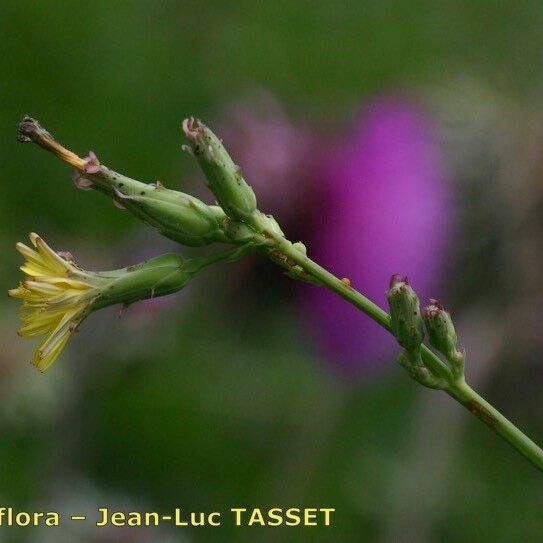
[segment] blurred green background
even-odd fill
[[[180,120],[190,113],[218,123],[227,105],[262,87],[298,117],[322,126],[345,123],[366,99],[397,88],[417,98],[432,115],[460,205],[456,239],[443,298],[453,305],[468,353],[469,372],[478,389],[539,442],[543,442],[543,375],[541,330],[542,214],[543,114],[542,99],[543,4],[539,1],[436,1],[386,2],[217,1],[57,2],[0,1],[0,229],[2,290],[17,285],[19,258],[12,246],[30,231],[40,232],[55,248],[72,250],[85,266],[96,269],[112,268],[173,247],[98,194],[74,190],[65,167],[35,147],[16,143],[16,124],[25,113],[36,117],[64,143],[82,154],[93,148],[104,163],[141,180],[163,180],[171,187],[194,191],[201,177],[189,156],[180,152]],[[293,286],[278,270],[253,261],[207,272],[163,308],[131,309],[118,321],[115,308],[92,316],[49,373],[40,376],[27,362],[33,346],[17,337],[17,304],[7,299],[0,305],[0,504],[26,510],[92,511],[102,504],[131,509],[166,511],[175,505],[198,512],[257,506],[335,507],[334,526],[324,529],[231,528],[100,532],[90,526],[64,526],[56,531],[0,528],[0,542],[204,541],[527,542],[543,540],[543,479],[527,462],[447,397],[417,387],[396,367],[350,382],[319,360],[291,303]]]

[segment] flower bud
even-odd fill
[[[163,296],[181,290],[189,282],[199,269],[205,265],[205,259],[189,259],[177,254],[169,253],[151,259],[141,263],[117,270],[106,272],[95,272],[94,276],[108,286],[103,286],[93,305],[93,310],[119,303],[127,305],[139,300]]]
[[[200,121],[193,118],[188,118],[183,121],[183,130],[190,143],[192,151],[197,158],[207,179],[207,184],[216,197],[219,204],[232,219],[244,221],[250,219],[256,209],[256,197],[252,189],[245,181],[238,166],[234,163],[221,142],[213,132]]]
[[[446,356],[449,361],[454,364],[459,364],[463,363],[464,354],[457,349],[457,335],[449,312],[445,309],[441,303],[434,299],[430,299],[429,305],[423,309],[423,316],[425,325],[428,332],[430,344],[437,350]]]
[[[420,351],[402,351],[398,357],[398,363],[406,370],[410,377],[424,386],[434,389],[445,389],[447,386],[447,382],[444,378],[437,377],[423,364]]]
[[[253,229],[246,224],[235,220],[228,219],[223,222],[224,232],[228,238],[232,243],[239,244],[243,244],[251,242],[254,238],[255,233]]]
[[[216,242],[226,242],[227,238],[221,228],[221,223],[226,217],[223,211],[216,206],[208,206],[198,199],[192,196],[166,188],[159,183],[147,185],[124,177],[123,180],[113,185],[113,192],[112,196],[116,202],[159,231],[162,235],[188,246],[201,246]]]
[[[299,241],[294,243],[293,244],[293,248],[305,255],[307,254],[307,248],[303,242]]]
[[[424,337],[423,325],[418,297],[409,284],[407,278],[399,275],[392,275],[390,282],[390,287],[387,293],[387,297],[390,309],[391,323],[392,330],[398,341],[405,349],[410,350],[418,349]]]
[[[77,187],[85,189],[93,188],[111,197],[116,205],[122,209],[127,209],[143,221],[156,228],[162,235],[188,246],[201,246],[216,242],[226,242],[227,238],[221,228],[221,223],[226,217],[222,209],[216,206],[209,206],[193,196],[166,188],[158,181],[152,184],[146,184],[122,175],[101,164],[95,154],[91,152],[82,162],[81,168],[76,170],[74,181]]]

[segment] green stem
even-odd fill
[[[513,447],[536,467],[543,472],[543,450],[512,423],[488,402],[476,392],[466,382],[462,382],[455,385],[446,391],[449,395],[460,403],[509,443]]]
[[[273,241],[276,248],[293,262],[298,265],[322,284],[359,309],[392,334],[389,314],[381,308],[352,287],[338,278],[295,248],[291,242],[273,231],[265,230],[264,235]],[[423,344],[421,351],[424,362],[436,376],[445,378],[449,383],[452,379],[452,373],[442,360]]]
[[[446,392],[470,411],[504,439],[543,473],[543,450],[539,447],[496,409],[466,384],[464,380],[453,379],[452,372],[444,362],[428,348],[423,345],[422,350],[423,359],[427,367],[437,376],[445,378],[451,384]],[[294,247],[292,243],[278,234],[267,229],[263,231],[264,235],[273,242],[275,249],[279,251],[326,287],[359,309],[392,334],[389,314],[363,295],[316,263]]]
[[[195,124],[192,120],[187,126],[187,134],[196,151],[199,143],[213,143],[211,154],[198,149],[212,189],[219,200],[223,200],[231,215],[251,226],[255,232],[255,240],[265,242],[259,245],[277,262],[276,255],[271,255],[271,249],[287,258],[289,264],[293,263],[301,268],[318,282],[331,290],[359,309],[392,334],[389,315],[369,299],[313,261],[280,234],[270,228],[270,219],[266,220],[255,208],[254,195],[217,138],[200,123]],[[464,380],[454,377],[449,367],[427,347],[422,344],[421,353],[425,365],[435,376],[443,378],[449,383],[446,392],[488,425],[540,470],[543,471],[543,451],[514,425],[466,384]],[[147,270],[141,277],[137,273],[126,276],[125,283],[115,282],[114,288],[97,303],[108,305],[116,300],[115,286],[120,290],[126,289],[135,300],[179,290],[189,278],[183,276],[183,270],[174,264],[170,270]],[[34,119],[26,116],[19,126],[19,140],[25,142],[32,141],[54,154],[61,160],[82,173],[86,170],[86,161],[61,145]],[[116,195],[114,187],[120,187],[122,183],[129,184],[144,191],[146,186],[137,181],[125,177],[102,166],[99,173],[90,175],[98,189],[112,196]],[[233,250],[205,257],[205,262],[199,262],[203,266],[220,260],[231,261],[237,259],[253,248],[249,244]],[[266,239],[262,241],[257,233],[261,233]],[[210,163],[213,168],[211,172],[208,167]],[[205,136],[207,140],[198,141]]]

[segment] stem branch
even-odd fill
[[[456,400],[498,434],[537,468],[543,472],[543,450],[487,401],[470,387],[467,383],[463,382],[453,387],[446,391],[450,396]]]
[[[427,367],[437,376],[445,378],[450,384],[446,392],[492,429],[534,465],[538,469],[543,472],[543,450],[489,403],[466,384],[464,380],[453,379],[451,371],[447,365],[426,346],[422,344],[422,357]],[[296,249],[290,241],[271,231],[264,231],[264,235],[273,241],[277,249],[326,287],[359,309],[392,334],[389,315],[385,311],[352,287],[348,285]]]
[[[454,377],[450,367],[426,346],[421,345],[421,354],[425,365],[435,376],[445,379],[449,384],[445,391],[504,439],[537,468],[543,472],[543,451],[511,422],[466,384],[463,378]],[[290,265],[299,266],[306,274],[356,307],[392,334],[390,318],[386,312],[347,283],[338,278],[308,257],[280,234],[269,228],[269,223],[260,220],[257,212],[247,221],[255,231],[255,240],[264,236],[265,242],[261,247],[267,247],[268,256],[273,259],[272,250],[284,256]],[[96,183],[96,188],[110,195],[120,183],[129,183],[144,187],[145,185],[102,166],[97,170],[88,171],[87,161],[60,144],[34,119],[26,116],[19,125],[19,140],[25,142],[33,142],[52,153],[58,158],[80,172],[84,173]],[[252,249],[248,245],[239,248],[234,252],[218,253],[214,256],[208,257],[209,263],[215,260],[235,260]]]
[[[351,286],[342,281],[324,268],[296,249],[291,242],[274,232],[268,230],[263,233],[268,238],[272,239],[278,250],[328,288],[359,309],[381,326],[392,333],[389,314]],[[452,371],[430,349],[423,345],[421,351],[424,362],[436,375],[450,381],[452,377]]]

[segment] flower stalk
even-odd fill
[[[290,270],[289,275],[306,280],[325,287],[331,290],[359,309],[392,334],[398,334],[402,345],[409,344],[400,357],[400,362],[412,377],[420,383],[430,388],[442,389],[459,402],[495,431],[539,469],[543,472],[543,450],[532,441],[505,417],[467,385],[464,378],[464,354],[456,350],[456,335],[448,314],[440,310],[439,319],[445,322],[446,326],[444,337],[428,325],[428,308],[425,312],[428,330],[432,330],[430,335],[433,346],[438,343],[445,351],[448,363],[443,362],[435,353],[422,343],[422,339],[419,303],[414,292],[403,280],[404,286],[399,290],[408,292],[408,297],[402,296],[399,306],[404,318],[393,318],[373,302],[357,291],[349,284],[336,277],[308,257],[305,250],[301,251],[297,246],[285,238],[282,232],[271,229],[265,215],[255,210],[251,215],[239,218],[248,224],[259,234],[268,240],[265,250],[268,257]],[[201,152],[199,160],[206,175],[211,189],[217,195],[216,190],[209,174],[209,155]],[[393,276],[391,290],[398,288],[399,277]],[[418,311],[416,322],[407,314],[407,310]],[[234,164],[231,176],[238,170]],[[397,306],[393,300],[392,306]]]
[[[543,472],[543,450],[500,412],[471,388],[464,380],[459,382],[454,379],[452,370],[433,352],[426,345],[421,344],[421,357],[424,364],[434,377],[445,380],[448,384],[443,390],[462,405],[499,435],[538,469]],[[276,242],[290,259],[325,286],[359,309],[381,326],[392,333],[390,316],[378,306],[354,289],[307,257],[292,248],[292,244],[286,240],[275,238]]]
[[[457,347],[457,337],[450,314],[435,299],[421,312],[418,297],[405,277],[393,276],[387,296],[391,315],[351,286],[350,282],[337,277],[308,257],[305,245],[287,240],[276,220],[258,210],[256,197],[219,138],[201,122],[192,118],[183,121],[183,130],[219,205],[209,206],[191,196],[166,189],[159,183],[149,185],[126,177],[102,165],[92,152],[84,159],[62,146],[32,118],[25,117],[19,127],[19,140],[26,142],[34,142],[76,170],[75,184],[80,188],[99,190],[168,237],[186,245],[205,245],[215,242],[231,243],[235,248],[202,258],[189,260],[177,255],[164,255],[141,265],[111,272],[93,273],[73,270],[67,260],[53,273],[47,266],[59,265],[57,252],[41,262],[40,243],[34,240],[40,258],[23,250],[28,262],[22,267],[28,278],[11,294],[23,300],[23,331],[48,333],[44,344],[55,343],[46,357],[38,348],[38,362],[48,366],[59,353],[58,347],[90,311],[115,303],[129,303],[152,296],[168,294],[182,288],[199,269],[214,262],[235,260],[254,250],[283,267],[289,276],[329,289],[357,308],[393,335],[403,348],[398,361],[412,378],[426,387],[442,390],[474,414],[543,472],[543,450],[468,385],[464,375],[465,353]],[[443,356],[444,360],[423,343],[426,330],[431,346]],[[68,275],[61,280],[54,274],[63,271]],[[70,281],[82,281],[83,286]],[[55,312],[59,306],[65,311]]]

